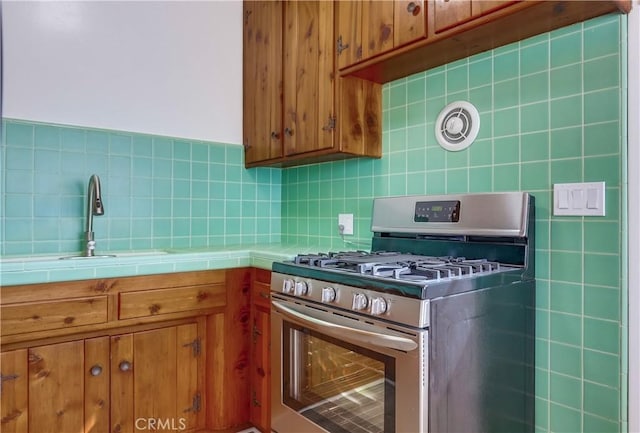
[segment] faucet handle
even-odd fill
[[[88,255],[92,255],[92,254],[95,249],[96,243],[94,240],[90,240],[87,242],[86,249],[87,247],[87,252],[91,254]]]

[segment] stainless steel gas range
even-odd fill
[[[293,261],[273,263],[271,287],[272,313],[272,429],[278,433],[390,433],[533,432],[534,366],[534,198],[525,192],[504,193],[390,197],[374,199],[372,219],[372,252],[352,251],[298,255]]]

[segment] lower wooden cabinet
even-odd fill
[[[1,431],[5,433],[20,432],[134,433],[141,431],[182,431],[186,432],[222,430],[244,425],[249,421],[250,275],[249,267],[218,271],[204,271],[159,275],[1,287],[0,311],[12,313],[2,318],[0,364]],[[85,320],[77,320],[77,311],[66,306],[92,304],[87,297],[96,297],[94,314],[82,309]],[[31,304],[38,307],[35,314],[25,314]]]
[[[270,351],[270,271],[253,268],[252,275],[250,319],[251,325],[250,360],[250,422],[263,432],[270,432],[270,412],[271,408],[270,399],[271,374]]]
[[[181,325],[120,335],[93,338],[33,347],[2,353],[2,432],[32,432],[36,433],[84,432],[88,433],[115,432],[123,433],[144,430],[170,430],[191,431],[202,427],[202,395],[201,386],[204,366],[201,359],[198,323],[189,323]]]

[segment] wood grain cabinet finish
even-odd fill
[[[337,37],[336,46],[339,69],[341,69],[371,58],[417,40],[426,38],[427,32],[426,10],[423,0],[409,1],[405,0],[387,1],[357,1],[336,1]]]
[[[170,430],[191,431],[203,425],[203,392],[201,388],[204,375],[201,350],[194,349],[201,339],[196,322],[182,325],[110,337],[111,359],[111,431],[126,432],[133,432],[141,430]]]
[[[361,2],[341,0],[337,2],[336,24],[338,29],[337,42],[338,51],[345,46],[350,45],[339,55],[340,77],[351,76],[379,83],[385,83],[455,61],[485,51],[609,13],[628,13],[631,8],[631,0],[487,0],[425,0],[421,2],[410,2],[386,0]],[[417,11],[417,5],[420,11],[414,18],[405,13],[410,10]]]
[[[251,331],[250,354],[250,422],[264,433],[270,432],[270,412],[271,408],[270,395],[271,384],[270,341],[270,271],[261,269],[253,269],[251,285],[251,308],[250,315]]]
[[[0,320],[3,335],[18,334],[41,330],[64,328],[94,324],[107,323],[107,296],[97,296],[95,297],[85,297],[74,299],[55,301],[18,303],[9,305],[1,305],[0,310]]]
[[[1,348],[1,432],[40,432],[131,433],[142,430],[173,431],[213,431],[244,425],[249,422],[249,322],[250,268],[233,269],[1,287],[0,305],[2,309]]]
[[[381,157],[381,107],[379,86],[357,79],[343,80],[337,78],[335,51],[334,13],[335,5],[329,1],[244,1],[243,104],[243,141],[245,152],[245,166],[289,166],[361,156]]]
[[[202,310],[224,306],[226,302],[226,288],[224,284],[217,285],[186,287],[128,292],[120,294],[119,309],[119,319],[125,319],[197,310]]]

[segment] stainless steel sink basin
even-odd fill
[[[115,255],[103,255],[85,256],[81,256],[77,255],[79,256],[69,256],[59,257],[60,260],[74,260],[93,259],[105,258],[118,257]]]
[[[130,252],[126,252],[110,254],[106,254],[90,256],[79,255],[67,256],[59,257],[60,260],[81,260],[92,259],[109,258],[122,257],[120,258],[136,257],[155,256],[168,254],[168,252],[163,250],[145,250],[147,251]]]

